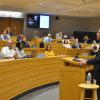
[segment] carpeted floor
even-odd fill
[[[59,100],[59,85],[52,85],[54,86],[50,86],[36,91],[32,93],[28,94],[24,96],[17,100]]]

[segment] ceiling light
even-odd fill
[[[58,5],[57,8],[60,8]]]
[[[43,5],[43,3],[40,3],[40,5]]]
[[[94,13],[94,11],[91,11],[91,13]]]

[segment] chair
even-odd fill
[[[96,93],[96,89],[100,88],[99,87],[98,85],[92,84],[90,86],[86,84],[79,84],[79,87],[82,88],[80,99],[81,100],[89,99],[90,100],[90,99],[93,100],[97,100]],[[93,98],[85,98],[85,89],[92,89],[93,91]]]

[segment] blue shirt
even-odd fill
[[[52,42],[52,38],[45,37],[44,39],[44,43]]]

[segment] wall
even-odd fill
[[[48,29],[30,28],[27,28],[27,14],[21,13],[20,13],[16,15],[15,13],[10,13],[12,14],[12,18],[17,18],[24,19],[23,29],[23,33],[24,31],[26,38],[27,36],[27,40],[31,40],[32,34],[33,36],[34,31],[38,31],[39,38],[40,37],[42,37],[44,31],[45,32],[50,33],[52,34],[52,38],[55,38],[56,33],[60,30],[64,31],[63,32],[63,35],[65,35],[65,34],[69,36],[72,36],[74,31],[86,31],[97,32],[100,27],[100,17],[92,18],[83,18],[67,17],[59,16],[59,20],[57,20],[56,21],[55,16],[50,16],[50,28]],[[0,17],[3,18],[7,18],[9,17],[9,13],[0,13]]]
[[[65,34],[69,36],[72,36],[74,31],[84,31],[97,32],[100,27],[100,17],[94,18],[76,18],[72,17],[68,18],[70,17],[65,17],[59,16],[59,20],[57,20],[56,21],[55,16],[50,16],[50,27],[49,29],[45,29],[31,28],[27,28],[27,15],[25,15],[24,26],[25,24],[24,29],[26,37],[27,35],[27,40],[31,40],[32,34],[33,36],[34,31],[38,31],[39,38],[40,37],[42,37],[43,32],[51,33],[52,34],[52,38],[55,38],[55,34],[60,30],[64,31],[63,32],[63,35],[65,35]]]

